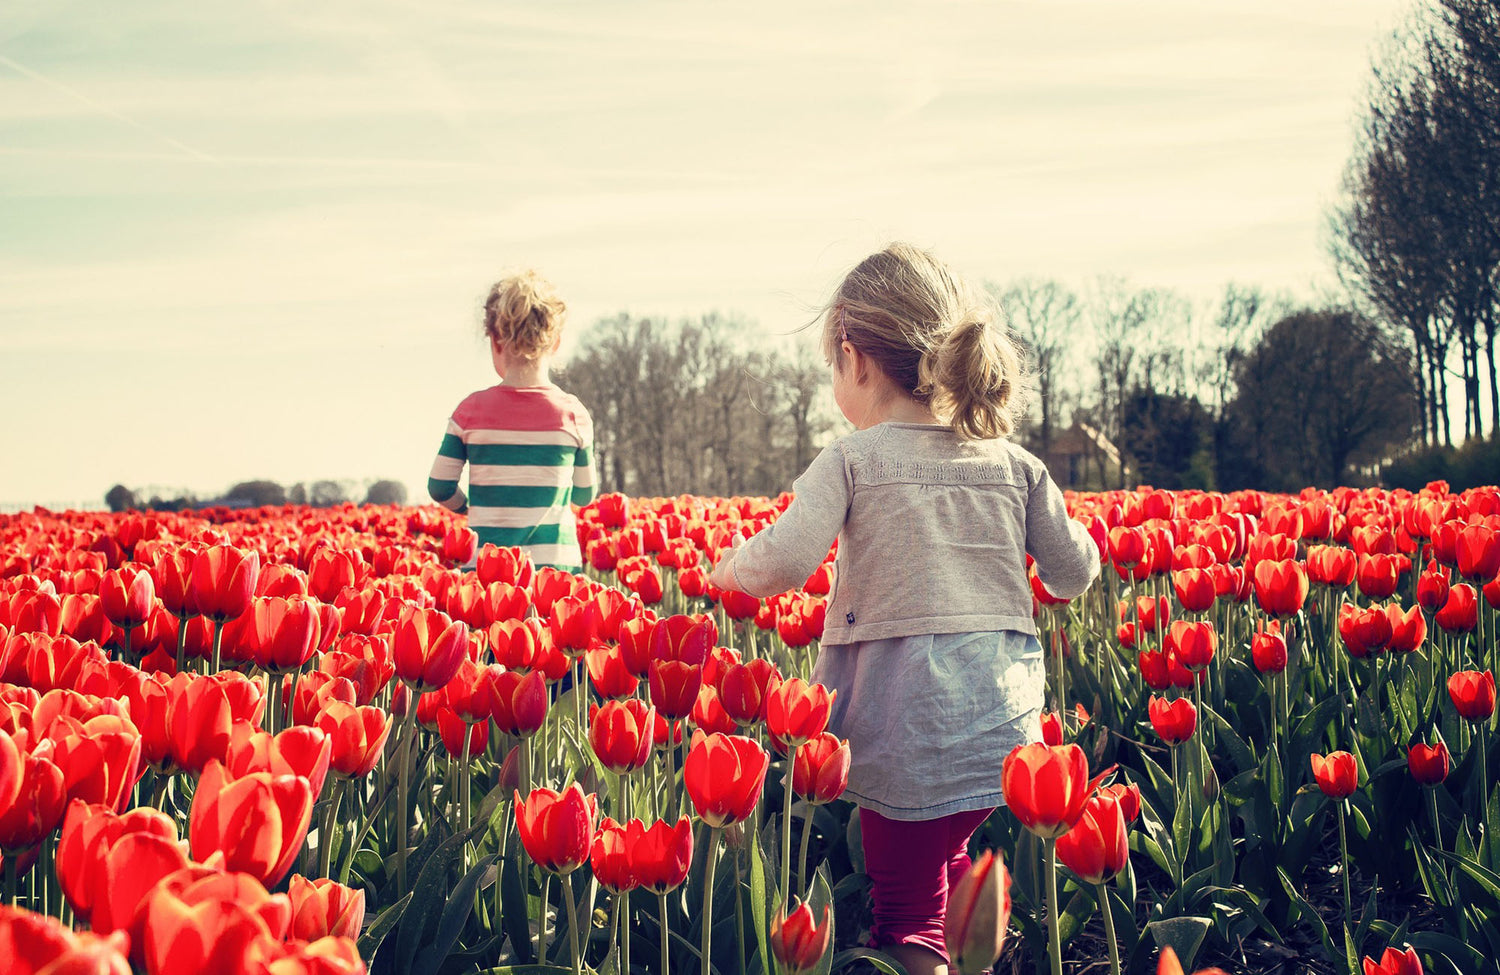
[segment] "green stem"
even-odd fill
[[[745,950],[747,943],[744,922],[743,899],[739,892],[743,889],[742,856],[736,852],[735,859],[736,887],[735,910],[738,975],[746,975],[746,964]],[[628,971],[621,974],[628,975]]]
[[[1349,862],[1346,836],[1344,800],[1339,800],[1338,817],[1341,858],[1341,875],[1344,904],[1343,922],[1346,936],[1350,933],[1351,909],[1352,901],[1351,897],[1349,875]]]
[[[1062,975],[1061,951],[1056,872],[1055,837],[1046,837],[1044,841],[1047,906],[1047,921],[1049,933],[1049,956],[1052,975]]]
[[[658,896],[659,902],[659,907],[660,969],[661,975],[669,975],[669,928],[667,918],[667,899],[666,892],[659,892]]]
[[[342,783],[335,785],[330,805],[325,812],[323,822],[320,827],[319,860],[319,877],[330,878],[332,851],[332,830],[343,793]]]
[[[709,848],[706,854],[703,901],[703,921],[700,953],[702,975],[711,975],[710,953],[711,943],[714,884],[714,878],[720,834],[721,830],[717,828],[710,828]]]
[[[220,670],[222,634],[226,621],[215,619],[212,642],[210,674],[216,673]]]
[[[624,890],[617,899],[620,910],[619,924],[620,964],[619,975],[627,975],[630,971],[630,936],[631,932],[630,923],[630,890]]]
[[[1099,904],[1103,912],[1106,937],[1109,949],[1111,975],[1120,975],[1120,970],[1119,948],[1112,911],[1108,896],[1106,883],[1100,882],[1097,886]]]
[[[408,803],[410,785],[411,747],[414,738],[416,707],[416,695],[414,689],[407,713],[403,722],[400,746],[398,750],[397,834],[396,838],[398,890],[408,891],[406,875],[407,848],[410,829]]]
[[[543,871],[543,879],[539,904],[538,927],[538,963],[546,966],[547,958],[548,939],[546,926],[548,903],[550,895],[550,885],[552,876],[550,872]]]
[[[781,842],[781,871],[779,892],[783,901],[789,900],[791,853],[791,826],[792,788],[794,765],[798,746],[791,745],[784,775],[784,795]]]
[[[176,666],[178,672],[183,672],[185,665],[185,654],[186,632],[190,617],[179,617],[176,651]]]
[[[569,935],[572,964],[574,975],[581,975],[581,962],[577,918],[577,911],[572,892],[570,880],[566,874],[560,877],[563,896],[566,902],[569,924]]]
[[[808,898],[808,890],[806,876],[808,854],[812,823],[810,815],[803,818],[803,828],[801,832],[800,842],[798,880],[798,889],[803,900]]]
[[[1427,786],[1428,798],[1428,810],[1431,818],[1434,836],[1435,847],[1440,850],[1443,848],[1442,843],[1436,791],[1437,786]]]

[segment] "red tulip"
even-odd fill
[[[944,926],[945,944],[954,969],[961,975],[978,975],[990,968],[1002,951],[1011,911],[1010,876],[1000,856],[991,850],[984,850],[953,889],[948,902]]]
[[[1262,673],[1279,673],[1286,669],[1288,661],[1288,652],[1285,638],[1281,631],[1279,621],[1273,620],[1268,624],[1266,629],[1257,631],[1252,638],[1252,660],[1257,670]]]
[[[224,760],[229,745],[234,716],[228,690],[223,683],[189,674],[178,674],[167,684],[169,703],[168,731],[170,736],[172,761],[180,768],[198,773],[210,759]]]
[[[1500,571],[1500,532],[1484,524],[1468,524],[1458,532],[1456,543],[1456,566],[1460,574],[1481,584],[1493,580]]]
[[[1044,839],[1061,836],[1078,821],[1085,803],[1103,776],[1089,781],[1087,760],[1081,748],[1074,744],[1056,746],[1034,743],[1014,748],[1004,761],[1002,772],[1002,787],[1005,803],[1026,828]]]
[[[230,778],[240,778],[253,773],[264,772],[276,776],[300,776],[308,781],[314,800],[320,794],[330,765],[332,742],[319,728],[307,726],[292,726],[273,736],[246,723],[239,723],[233,727],[223,763]]]
[[[128,936],[121,931],[105,937],[85,932],[76,933],[52,918],[3,904],[0,908],[0,969],[10,975],[130,975],[131,969],[126,956],[129,944]]]
[[[671,719],[680,719],[690,714],[695,703],[702,683],[702,665],[673,660],[653,659],[649,665],[650,699],[659,712]]]
[[[105,932],[127,927],[145,894],[156,881],[187,864],[187,858],[178,845],[175,821],[160,811],[142,807],[119,816],[107,806],[74,799],[67,808],[58,845],[56,864],[58,879],[69,904],[80,918],[92,921],[93,930]],[[138,839],[124,843],[131,835]]]
[[[828,905],[824,905],[821,922],[816,922],[808,904],[804,902],[789,916],[785,915],[785,905],[781,907],[772,921],[769,936],[771,950],[780,963],[780,970],[787,975],[798,975],[816,970],[829,948],[832,930]]]
[[[237,874],[211,873],[204,875],[190,867],[166,878],[152,890],[141,909],[142,950],[148,975],[188,975],[199,972],[220,975],[256,975],[278,954],[290,912],[285,895],[269,895],[252,877]]]
[[[1154,695],[1148,703],[1148,712],[1154,730],[1168,745],[1176,745],[1191,738],[1196,730],[1197,718],[1196,708],[1190,699],[1183,696],[1171,701]]]
[[[1391,603],[1384,609],[1391,626],[1391,637],[1385,648],[1392,653],[1409,653],[1419,648],[1427,637],[1427,624],[1420,607],[1414,606],[1404,612],[1398,603]]]
[[[255,636],[252,658],[255,664],[264,670],[277,674],[300,670],[318,648],[321,631],[320,605],[303,597],[284,598],[273,596],[253,600],[253,624]]]
[[[1204,622],[1192,622],[1180,620],[1172,622],[1167,638],[1168,646],[1175,651],[1177,657],[1187,669],[1195,673],[1204,669],[1212,660],[1216,647],[1216,636],[1211,624]]]
[[[63,772],[42,754],[20,752],[19,788],[15,797],[8,806],[0,807],[0,851],[9,856],[25,853],[37,846],[57,828],[64,815],[67,797]],[[44,752],[45,746],[37,751]]]
[[[1256,563],[1253,576],[1255,593],[1262,610],[1274,616],[1293,616],[1301,610],[1308,594],[1309,580],[1305,569],[1302,564],[1293,560],[1276,561],[1267,560]]]
[[[477,552],[476,573],[482,583],[488,586],[495,582],[503,582],[509,585],[525,588],[531,586],[535,573],[531,559],[518,547],[497,547],[493,545],[485,545]]]
[[[379,761],[392,728],[392,723],[385,709],[371,706],[357,707],[338,701],[329,701],[317,716],[316,725],[328,738],[330,745],[330,769],[337,775],[353,778],[367,775]]]
[[[511,671],[501,671],[491,667],[484,670],[480,682],[489,704],[489,713],[499,729],[508,734],[529,737],[541,729],[548,711],[548,696],[545,677],[540,670],[524,674]]]
[[[1392,635],[1391,621],[1383,606],[1374,606],[1363,608],[1350,604],[1346,604],[1339,610],[1338,627],[1340,638],[1353,657],[1362,659],[1385,648]]]
[[[1426,569],[1418,576],[1417,593],[1417,602],[1429,612],[1436,612],[1445,605],[1451,586],[1449,570],[1435,561],[1430,561]]]
[[[809,684],[796,676],[785,681],[766,695],[766,723],[769,731],[789,746],[795,746],[810,740],[825,730],[836,692],[830,692],[821,684]]]
[[[689,819],[683,816],[674,825],[659,820],[647,829],[636,819],[627,824],[627,838],[632,870],[640,886],[655,893],[666,893],[680,886],[687,878],[693,854],[693,835]]]
[[[1134,568],[1145,560],[1147,553],[1147,541],[1145,533],[1138,528],[1118,526],[1109,530],[1107,538],[1110,559],[1116,566],[1126,569]]]
[[[782,678],[774,663],[764,658],[757,658],[747,662],[733,664],[726,669],[719,682],[720,702],[728,714],[741,726],[748,726],[764,720],[767,695],[781,684]]]
[[[340,604],[345,598],[345,591],[360,586],[361,570],[366,568],[360,555],[351,551],[328,548],[321,548],[313,553],[307,565],[307,589],[310,594],[323,602]]]
[[[290,695],[290,711],[292,723],[299,725],[315,725],[319,714],[331,703],[339,702],[352,706],[358,705],[359,691],[354,682],[345,677],[332,675],[320,670],[303,672],[297,678]]]
[[[475,557],[477,534],[467,527],[457,527],[448,531],[442,538],[440,554],[443,561],[451,565],[463,565]]]
[[[1112,796],[1119,804],[1127,826],[1133,825],[1139,818],[1141,811],[1141,796],[1140,787],[1135,783],[1127,784],[1117,783],[1109,786],[1100,786],[1099,794]]]
[[[122,809],[129,799],[131,789],[144,771],[141,765],[142,742],[140,734],[128,719],[112,715],[100,715],[82,723],[78,732],[56,741],[51,761],[62,771],[68,798],[105,805],[114,810]]]
[[[0,810],[9,809],[15,802],[20,793],[25,775],[25,753],[18,747],[10,734],[0,728]]]
[[[216,545],[196,554],[189,579],[186,608],[220,623],[239,617],[249,608],[260,572],[260,555],[253,550],[243,552],[229,545]]]
[[[1358,783],[1358,768],[1356,759],[1351,753],[1344,751],[1335,751],[1326,756],[1316,753],[1312,754],[1310,760],[1313,773],[1319,788],[1329,797],[1335,799],[1344,799],[1356,790]]]
[[[653,656],[660,661],[677,661],[697,665],[703,664],[717,639],[717,629],[709,616],[673,615],[660,620],[652,627],[650,638],[650,644]]]
[[[1414,948],[1408,947],[1403,951],[1399,951],[1393,947],[1388,947],[1384,952],[1379,963],[1367,955],[1363,960],[1363,975],[1423,975],[1423,968]]]
[[[1213,574],[1204,568],[1186,568],[1173,573],[1174,590],[1183,609],[1190,612],[1202,612],[1212,607],[1217,595]]]
[[[1476,629],[1478,621],[1478,602],[1474,588],[1466,583],[1458,583],[1451,587],[1445,605],[1434,614],[1434,622],[1448,632],[1467,632]]]
[[[452,708],[444,706],[437,710],[437,725],[441,741],[450,757],[461,759],[470,759],[484,752],[489,742],[489,726],[487,718],[478,722],[471,722]]]
[[[1422,786],[1435,785],[1444,781],[1448,774],[1450,766],[1450,755],[1445,743],[1440,740],[1434,747],[1419,742],[1410,746],[1408,754],[1408,764],[1410,773],[1415,781]]]
[[[1143,650],[1138,655],[1138,663],[1144,683],[1153,690],[1164,690],[1172,686],[1172,682],[1167,655],[1162,651]]]
[[[1306,562],[1307,571],[1311,582],[1335,588],[1346,588],[1354,581],[1357,569],[1357,557],[1354,551],[1339,546],[1323,545],[1309,547]]]
[[[99,590],[104,614],[109,621],[119,627],[136,627],[143,624],[151,617],[155,604],[155,586],[150,572],[144,566],[128,565],[106,572],[102,577]]]
[[[1461,717],[1473,722],[1487,721],[1494,712],[1496,703],[1496,684],[1492,673],[1489,669],[1482,673],[1470,670],[1457,672],[1450,676],[1448,683],[1448,692],[1456,710]]]
[[[1161,948],[1158,958],[1157,975],[1185,975],[1183,968],[1173,948],[1168,945]],[[1222,969],[1215,967],[1195,971],[1192,975],[1228,975]]]
[[[1086,883],[1097,885],[1116,875],[1128,863],[1129,855],[1127,828],[1122,808],[1114,797],[1100,792],[1089,799],[1080,818],[1071,830],[1057,839],[1056,853],[1063,863]]]
[[[823,732],[798,748],[794,764],[792,785],[794,792],[814,805],[824,804],[839,798],[846,788],[851,758],[849,743],[827,732]]]
[[[430,609],[409,608],[402,613],[392,640],[393,659],[397,676],[420,691],[436,690],[446,685],[457,672],[469,649],[469,630],[465,623],[452,621],[446,614]]]
[[[534,789],[525,801],[517,791],[514,795],[517,823],[524,848],[538,866],[553,873],[567,874],[588,860],[594,835],[597,816],[596,796],[584,794],[580,785],[575,782],[561,794],[545,788]]]
[[[193,858],[201,862],[216,851],[224,855],[226,869],[245,873],[272,887],[288,872],[309,827],[314,796],[307,778],[259,772],[233,779],[220,762],[211,759],[204,769],[192,802],[190,817],[190,848]]]
[[[629,834],[631,826],[635,827],[638,839],[643,829],[640,819],[633,819],[626,825],[617,824],[613,819],[606,817],[601,822],[593,840],[589,860],[594,877],[604,887],[614,894],[634,889],[641,884],[635,872],[631,857],[632,838]]]
[[[760,796],[770,759],[764,749],[752,739],[740,736],[720,734],[706,735],[696,732],[684,766],[684,782],[689,796],[700,817],[712,827],[719,828],[748,818]]]
[[[627,668],[623,654],[619,647],[614,645],[601,645],[586,652],[585,659],[591,681],[601,696],[607,699],[617,699],[629,696],[636,691],[639,681]]]
[[[1376,600],[1389,598],[1396,591],[1402,569],[1402,557],[1394,554],[1371,554],[1360,559],[1356,577],[1360,592],[1368,598]]]

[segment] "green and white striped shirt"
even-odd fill
[[[595,496],[592,419],[580,400],[554,386],[514,387],[501,384],[473,393],[460,404],[451,417],[429,477],[428,490],[432,499],[457,512],[467,511],[469,525],[477,533],[479,545],[521,546],[537,564],[576,570],[583,567],[572,504],[588,504]],[[458,483],[466,462],[470,467],[468,497]]]

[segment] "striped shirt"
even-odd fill
[[[588,504],[595,496],[592,419],[580,400],[554,386],[514,387],[501,384],[471,394],[454,410],[428,479],[430,497],[452,511],[467,512],[469,525],[477,534],[479,545],[520,546],[537,564],[577,570],[583,566],[571,504]],[[466,462],[470,466],[468,497],[457,483]]]

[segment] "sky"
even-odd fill
[[[419,499],[448,414],[466,393],[495,382],[478,325],[487,286],[506,272],[533,266],[553,280],[569,305],[569,342],[602,316],[738,313],[775,339],[804,324],[850,266],[893,239],[919,243],[977,282],[1041,275],[1080,283],[1105,274],[1207,300],[1230,280],[1308,296],[1332,286],[1324,222],[1338,194],[1373,56],[1409,14],[1412,0],[984,0],[980,2],[699,3],[334,0],[221,4],[154,0],[6,0],[0,9],[0,511],[21,504],[98,507],[111,484],[217,493],[239,480],[398,479]]]

